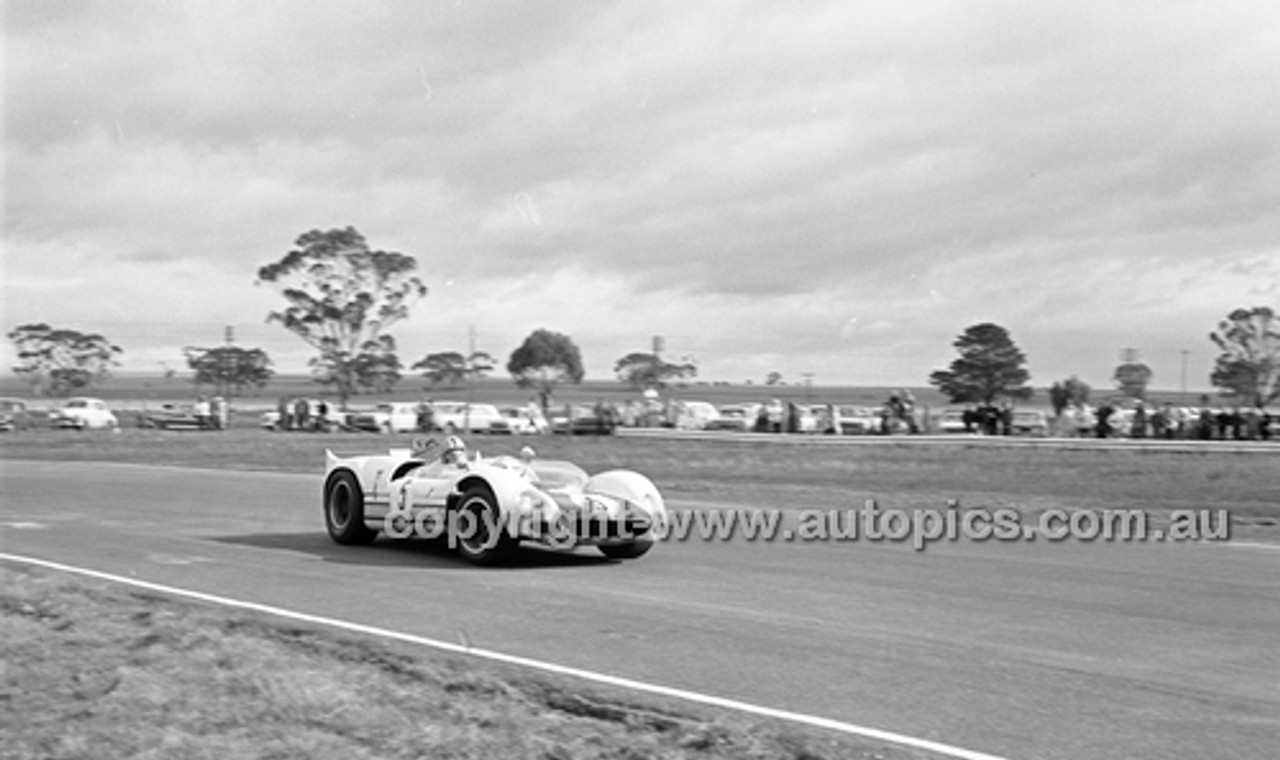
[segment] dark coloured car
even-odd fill
[[[28,410],[24,401],[10,398],[0,398],[0,431],[16,431],[25,430],[32,427],[32,417]]]
[[[171,404],[165,404],[159,410],[142,412],[139,416],[138,421],[139,427],[146,428],[184,430],[196,430],[204,427],[195,415],[193,407],[187,406],[178,406]]]
[[[571,406],[568,410],[568,415],[556,415],[552,422],[552,430],[556,433],[567,433],[576,435],[609,434],[613,433],[616,426],[616,421],[608,408],[603,408],[598,411],[595,406],[588,404],[579,404]]]

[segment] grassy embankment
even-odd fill
[[[422,649],[333,632],[50,573],[0,568],[0,657],[5,664],[0,695],[1,756],[15,760],[58,758],[370,758],[445,758],[485,760],[492,758],[745,758],[787,760],[830,758],[925,758],[931,755],[713,710],[646,699],[624,692],[456,657],[424,653]]]

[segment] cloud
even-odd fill
[[[251,284],[256,267],[280,257],[304,231],[354,225],[375,245],[416,255],[432,292],[400,342],[437,350],[480,322],[502,354],[544,322],[578,337],[597,375],[656,333],[696,354],[704,370],[732,378],[785,362],[845,382],[918,383],[949,359],[951,339],[975,320],[1000,321],[1026,346],[1036,381],[1073,373],[1106,379],[1120,343],[1175,357],[1188,344],[1208,353],[1203,334],[1233,307],[1277,296],[1280,189],[1273,78],[1280,54],[1280,10],[1264,2],[1119,6],[1100,3],[917,3],[894,8],[833,2],[768,5],[712,3],[182,3],[126,0],[116,3],[6,2],[5,325],[34,319],[156,325],[136,330],[138,346],[182,345],[179,325],[259,324],[272,296]]]

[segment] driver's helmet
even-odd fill
[[[458,436],[450,436],[445,439],[442,455],[442,459],[445,463],[452,464],[460,464],[466,462],[467,450],[465,443]]]

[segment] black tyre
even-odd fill
[[[459,502],[451,527],[455,532],[451,537],[463,558],[476,565],[490,565],[498,563],[510,556],[518,544],[518,540],[507,530],[494,496],[487,487],[477,486],[468,490]]]
[[[652,548],[654,541],[650,538],[644,538],[622,544],[602,545],[598,547],[602,554],[612,559],[634,559],[644,555]]]
[[[331,538],[338,544],[349,545],[367,544],[376,537],[377,532],[364,524],[363,493],[354,472],[342,471],[332,476],[326,484],[324,496],[324,511],[326,527]]]

